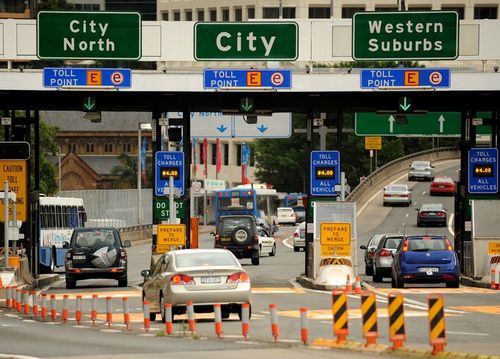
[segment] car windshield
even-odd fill
[[[413,251],[443,251],[447,250],[447,244],[445,240],[446,239],[432,239],[428,240],[418,239],[414,239],[409,241],[408,250]]]
[[[297,207],[293,207],[293,211],[295,212],[299,212],[300,213],[305,212],[305,211],[304,207],[296,206]]]
[[[387,186],[386,189],[387,192],[405,192],[407,191],[407,187],[404,185],[389,185],[391,186]]]
[[[238,266],[239,264],[232,255],[228,252],[198,252],[194,251],[189,253],[177,253],[175,256],[175,265],[177,268],[192,267],[201,267],[224,266]]]
[[[93,249],[95,250],[103,247],[114,248],[119,248],[119,242],[117,238],[116,238],[112,229],[95,229],[93,230],[88,230],[80,231],[76,232],[73,238],[71,243],[73,247],[82,248]]]
[[[416,161],[412,163],[412,167],[430,167],[430,163],[429,162],[421,161]]]
[[[444,211],[444,209],[442,205],[440,204],[422,204],[420,211]]]
[[[220,224],[221,232],[220,234],[225,235],[230,235],[235,229],[239,227],[243,227],[249,230],[251,230],[252,221],[250,217],[236,217],[232,218],[223,218]]]

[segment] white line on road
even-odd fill
[[[449,218],[448,225],[448,230],[451,234],[453,237],[455,234],[453,228],[453,224],[452,226],[454,219],[454,213],[451,213]]]
[[[476,336],[488,336],[491,334],[485,333],[467,332],[466,332],[448,331],[447,329],[446,334],[467,335]]]
[[[293,245],[291,245],[287,242],[293,238],[292,236],[285,238],[282,242],[285,246],[292,249],[293,247]]]

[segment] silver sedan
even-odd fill
[[[162,255],[155,264],[152,271],[144,269],[141,273],[144,278],[143,291],[143,299],[150,302],[150,319],[155,321],[157,313],[161,313],[162,321],[165,322],[165,316],[164,305],[169,302],[172,306],[172,315],[184,314],[186,310],[186,302],[192,301],[195,312],[213,312],[213,304],[221,304],[223,320],[229,318],[231,312],[237,313],[241,320],[241,304],[250,303],[251,283],[248,275],[234,255],[230,251],[223,249],[185,249],[168,252]]]
[[[411,206],[410,205],[412,201],[411,189],[409,189],[408,185],[404,184],[391,184],[384,187],[383,192],[383,205],[386,206],[390,204],[402,204],[407,206]]]

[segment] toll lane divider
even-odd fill
[[[378,335],[378,319],[374,292],[364,292],[361,296],[362,324],[363,335],[367,341],[363,343],[346,340],[348,335],[347,296],[344,291],[332,291],[333,330],[338,339],[316,339],[310,342],[308,328],[308,310],[304,307],[300,307],[300,328],[299,339],[304,345],[341,348],[354,351],[372,351],[416,358],[448,357],[453,358],[466,357],[472,359],[500,359],[500,356],[477,355],[466,353],[444,352],[446,341],[444,302],[442,295],[431,295],[428,299],[429,338],[432,352],[402,347],[406,338],[404,314],[404,296],[400,293],[388,293],[389,336],[394,345],[390,346],[376,343]],[[27,300],[20,294],[25,294],[18,288],[11,288],[10,295],[10,309],[23,314],[25,303],[38,303],[38,295],[41,299],[42,313],[40,317],[32,305],[32,317],[45,322],[47,313],[47,294],[43,292],[39,293],[32,293],[33,298]],[[276,344],[279,338],[279,332],[277,308],[275,304],[270,304],[271,333]],[[242,306],[242,337],[246,340],[249,335],[249,320],[250,308],[248,304]],[[194,335],[196,331],[196,321],[192,302],[187,302],[186,307],[190,334]],[[172,308],[170,304],[165,304],[166,333],[172,335]],[[63,302],[61,319],[64,324],[74,318],[69,318],[68,295],[62,295]],[[222,338],[222,321],[221,314],[217,316],[219,305],[214,305],[216,337]],[[144,328],[147,332],[150,328],[150,304],[144,300],[143,307]],[[112,322],[111,296],[106,299],[106,319],[99,322],[110,327]],[[128,304],[128,298],[123,298],[123,322],[127,332],[129,329],[130,322]],[[76,295],[75,317],[79,325],[83,311],[82,296]],[[58,317],[56,305],[56,295],[50,294],[50,314],[52,321],[56,321]],[[94,326],[97,315],[96,306],[98,299],[97,295],[92,295],[92,304],[90,316]],[[185,336],[186,332],[180,332],[181,336]]]

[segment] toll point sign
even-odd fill
[[[173,247],[185,246],[186,242],[186,226],[183,224],[157,224],[157,248],[156,253],[164,253],[168,251]]]
[[[43,68],[43,86],[47,88],[60,88],[83,87],[103,87],[126,88],[131,88],[131,69],[113,68]]]
[[[213,89],[237,87],[245,87],[258,88],[263,87],[289,89],[291,88],[292,73],[290,69],[280,70],[259,69],[251,70],[223,69],[204,69],[204,89]]]
[[[351,223],[320,223],[320,233],[321,257],[337,256],[348,257],[351,255]]]
[[[27,219],[27,160],[0,160],[0,181],[3,191],[3,184],[7,179],[8,183],[9,191],[16,193],[16,219],[25,222]],[[4,206],[3,202],[0,200],[0,221],[5,223]],[[12,214],[13,206],[9,204],[9,219],[12,220]]]
[[[362,69],[360,78],[361,80],[360,87],[364,89],[402,87],[421,87],[442,88],[446,88],[450,87],[451,81],[451,73],[450,69],[444,68],[399,68],[395,69],[389,68],[384,68],[380,69]]]

